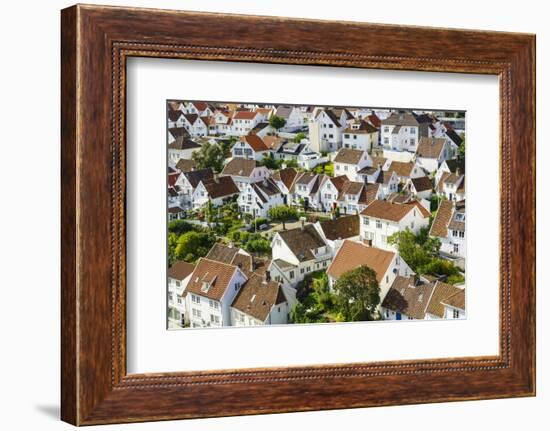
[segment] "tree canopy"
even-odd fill
[[[296,134],[293,140],[294,140],[295,143],[300,143],[302,139],[305,139],[307,137],[305,133],[301,132],[300,132]]]
[[[269,123],[271,127],[277,130],[279,130],[284,127],[286,123],[285,119],[276,115],[272,115],[269,119]]]
[[[376,320],[376,309],[380,302],[380,290],[376,276],[376,272],[370,268],[364,265],[342,274],[334,285],[336,308],[341,318],[339,319],[347,322],[372,320]]]
[[[213,143],[207,142],[201,146],[200,150],[193,152],[192,158],[198,168],[201,169],[210,168],[216,172],[221,172],[223,169],[225,157],[224,150],[221,145]]]
[[[175,260],[183,260],[191,263],[202,257],[206,256],[206,255],[216,241],[216,236],[211,232],[200,232],[190,231],[180,236],[177,239],[174,250],[174,256]]]
[[[268,212],[270,219],[283,223],[283,229],[286,229],[285,222],[298,218],[298,214],[296,209],[287,205],[279,205],[270,208]]]

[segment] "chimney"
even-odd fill
[[[270,271],[266,270],[264,277],[265,282],[269,282],[271,279]]]
[[[417,274],[411,274],[410,279],[410,287],[416,287],[419,283],[419,278]]]
[[[372,245],[372,239],[364,239],[363,241],[365,245],[369,246],[370,248]]]

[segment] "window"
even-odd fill
[[[454,253],[458,253],[459,251],[459,245],[457,244],[453,244],[453,251]]]
[[[452,236],[455,237],[458,235],[458,231],[454,230],[452,232]]]
[[[333,124],[329,124],[329,128],[333,128],[335,126]],[[331,136],[332,138],[332,135]]]
[[[301,267],[300,272],[302,275],[305,271],[305,269],[303,268],[302,269]]]
[[[349,134],[345,134],[344,136],[347,140],[348,138],[349,140],[350,136]]]
[[[170,292],[168,296],[169,300],[169,301],[173,301],[173,294],[171,293]]]
[[[389,143],[389,139],[390,138],[386,137],[384,139],[384,144],[388,145]]]
[[[333,134],[329,134],[329,138],[333,138],[335,136]]]
[[[191,298],[192,302],[197,303],[197,304],[200,303],[200,297],[199,297],[195,295],[191,295]]]
[[[176,280],[176,283],[175,283],[178,288],[181,284],[179,280]]]
[[[242,284],[238,282],[236,283],[235,284],[235,291],[238,291],[240,289],[241,285]]]
[[[388,318],[389,318],[389,311],[387,308],[385,311],[385,317]]]
[[[201,316],[201,311],[193,308],[192,311],[192,315],[195,317],[200,318]]]
[[[384,127],[384,133],[389,133],[389,127],[385,126],[387,127]]]
[[[178,304],[182,304],[182,299],[183,298],[179,297],[177,299]]]
[[[364,217],[363,220],[364,225],[369,226],[370,222],[370,219],[368,217]]]
[[[309,265],[306,269],[306,270],[308,273],[311,272],[311,268]]]
[[[459,310],[453,310],[453,318],[455,319],[459,318]]]
[[[459,236],[460,238],[464,238],[465,234],[465,232],[463,231],[459,231]]]
[[[294,271],[290,271],[289,276],[292,280],[294,277]]]
[[[410,139],[410,144],[411,146],[415,145],[415,139],[413,138]],[[415,171],[416,173],[416,168]]]
[[[387,274],[385,278],[387,284],[388,282],[389,284],[389,277]]]
[[[382,228],[382,224],[381,220],[376,220],[376,228],[380,229]]]
[[[412,221],[410,225],[412,231],[413,228],[414,230],[414,221]]]

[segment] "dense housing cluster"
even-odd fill
[[[464,147],[465,135],[464,113],[410,110],[169,101],[167,107],[169,261],[168,280],[168,313],[170,327],[210,327],[384,319],[392,320],[463,318],[465,314],[465,282],[466,224]]]

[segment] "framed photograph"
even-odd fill
[[[77,5],[62,11],[62,347],[62,419],[76,425],[84,425],[528,396],[535,395],[535,35],[204,13]]]

